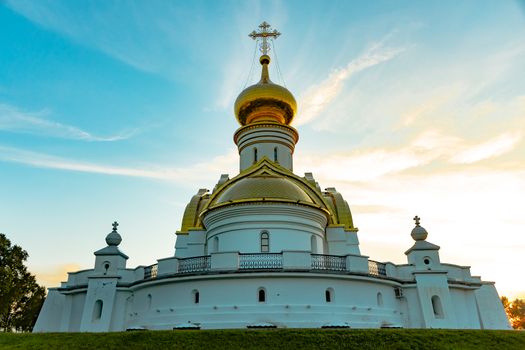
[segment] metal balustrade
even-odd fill
[[[206,272],[210,270],[211,266],[211,261],[210,256],[201,256],[197,257],[193,257],[189,258],[179,259],[178,272],[181,273],[189,273]]]
[[[238,270],[282,270],[283,268],[283,253],[249,253],[247,254],[239,253],[239,261]],[[347,260],[345,256],[317,254],[310,254],[311,258],[311,263],[310,267],[312,271],[323,271],[344,272],[348,272]],[[178,270],[171,273],[178,274],[188,274],[209,272],[211,269],[211,256],[201,256],[178,259]],[[386,265],[376,261],[368,260],[369,276],[386,277]],[[144,268],[144,279],[153,279],[157,278],[158,270],[158,265],[154,264]],[[237,270],[233,267],[232,270]]]
[[[157,277],[158,269],[158,264],[154,264],[144,268],[144,279],[153,279]]]
[[[369,260],[368,267],[369,265],[369,274],[373,276],[387,276],[386,271],[386,266],[384,263],[376,262],[378,261]]]
[[[346,271],[347,268],[346,263],[346,257],[342,256],[329,255],[317,254],[311,254],[311,269],[314,270],[342,271]]]
[[[283,259],[282,254],[278,253],[256,253],[252,254],[239,254],[239,270],[247,270],[270,269],[283,269]]]

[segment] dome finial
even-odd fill
[[[262,37],[262,41],[260,45],[260,50],[262,54],[260,61],[263,65],[263,57],[267,57],[270,50],[268,43],[268,38],[277,38],[281,33],[276,30],[271,31],[271,26],[265,21],[259,25],[259,32],[253,31],[249,35],[252,39],[257,40]],[[268,64],[269,62],[269,56],[268,58]]]
[[[112,228],[113,228],[112,232],[109,233],[106,238],[106,242],[108,245],[109,246],[117,246],[121,243],[122,239],[120,235],[117,231],[117,227],[119,226],[118,222],[114,221],[112,224]]]
[[[261,39],[259,48],[262,54],[259,60],[262,66],[261,79],[258,83],[244,89],[235,101],[234,109],[235,115],[239,123],[243,126],[248,124],[264,122],[279,123],[289,125],[291,122],[297,110],[297,103],[291,92],[284,87],[273,83],[270,79],[268,69],[270,58],[268,54],[270,47],[267,39],[274,39],[281,35],[277,30],[271,30],[270,26],[267,22],[263,22],[259,27],[259,31],[254,31],[248,35],[253,39],[257,40]]]
[[[428,235],[427,231],[421,226],[420,225],[420,217],[416,215],[413,219],[414,220],[416,225],[412,231],[411,234],[412,238],[416,241],[422,241],[426,239]]]

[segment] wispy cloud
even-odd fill
[[[511,151],[522,138],[522,134],[518,132],[512,133],[509,132],[501,135],[495,138],[475,146],[467,148],[453,157],[451,162],[470,164],[482,160],[498,156],[510,151]]]
[[[29,112],[22,111],[13,106],[0,103],[0,130],[14,132],[19,132],[47,136],[76,140],[91,141],[115,141],[129,138],[137,132],[135,130],[116,135],[106,136],[106,137],[94,135],[77,127],[56,122],[43,118],[49,114],[49,111]]]
[[[209,52],[215,52],[222,49],[224,42],[232,39],[225,35],[219,42],[208,30],[207,22],[213,22],[215,27],[225,24],[230,24],[230,17],[219,16],[213,11],[192,11],[193,6],[183,2],[157,1],[129,1],[125,6],[119,1],[104,1],[95,5],[88,3],[64,1],[51,1],[5,0],[6,5],[16,12],[42,27],[64,36],[79,44],[99,51],[136,69],[171,79],[185,78],[192,79],[191,71],[195,72],[197,61],[209,56]],[[230,27],[224,25],[222,29]]]
[[[330,154],[304,155],[296,160],[306,169],[317,169],[317,173],[323,178],[338,181],[368,181],[382,177],[389,174],[393,174],[426,165],[434,161],[441,161],[444,168],[452,163],[470,164],[487,159],[497,157],[511,151],[518,145],[522,138],[521,133],[504,133],[489,141],[472,145],[467,143],[464,139],[446,134],[437,130],[432,129],[423,132],[405,146],[391,149],[385,148],[370,149],[353,152],[346,154]]]
[[[233,150],[222,156],[216,157],[209,162],[196,164],[188,167],[183,167],[176,169],[157,166],[141,167],[130,167],[112,166],[74,160],[36,152],[16,148],[0,146],[0,161],[13,162],[41,168],[53,169],[110,175],[147,178],[185,183],[189,182],[193,184],[195,180],[204,181],[212,181],[222,172],[229,170],[233,173],[237,160],[237,153]]]
[[[310,87],[301,98],[300,104],[301,111],[295,125],[302,125],[312,121],[336,98],[343,88],[345,82],[355,74],[366,69],[392,59],[404,51],[404,48],[397,48],[385,47],[384,40],[370,46],[365,52],[355,59],[349,62],[345,67],[332,71],[326,79],[320,83]]]

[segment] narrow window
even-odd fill
[[[258,302],[262,303],[266,302],[266,293],[264,288],[259,288],[258,293]]]
[[[278,150],[276,146],[274,149],[274,161],[277,162],[278,162]]]
[[[316,254],[317,254],[318,250],[317,252],[317,243],[316,238],[313,234],[311,237],[311,253]]]
[[[192,292],[193,296],[193,300],[195,304],[199,304],[200,300],[200,295],[198,290],[193,290]]]
[[[439,296],[435,295],[434,294],[431,299],[434,315],[437,318],[444,318],[444,315],[442,305]]]
[[[255,164],[258,160],[258,153],[257,148],[254,148],[254,162]]]
[[[104,268],[105,270],[104,275],[106,275],[108,271],[108,270],[110,267],[110,263],[106,261],[105,263],[104,261]]]
[[[152,296],[153,295],[149,294],[147,296],[147,306],[148,310],[151,309],[152,305]]]
[[[379,292],[377,294],[377,306],[382,307],[383,305],[383,299],[382,294],[383,293]]]
[[[212,248],[214,253],[218,252],[219,250],[219,239],[218,237],[214,237],[213,242],[213,248]]]
[[[333,290],[332,288],[328,288],[325,292],[325,300],[327,303],[331,303],[333,300]]]
[[[93,321],[99,320],[101,317],[102,316],[103,304],[102,299],[101,301],[100,299],[95,302],[93,312]]]
[[[269,234],[267,231],[263,231],[260,236],[260,244],[261,252],[269,252]]]

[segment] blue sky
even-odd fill
[[[65,279],[67,269],[89,268],[94,261],[92,252],[102,247],[113,220],[119,220],[123,251],[130,255],[129,266],[154,263],[156,259],[171,255],[185,204],[199,188],[212,188],[222,173],[237,174],[237,153],[231,137],[238,126],[233,115],[233,101],[247,84],[257,81],[258,66],[250,74],[255,45],[247,35],[265,19],[283,34],[274,44],[271,79],[290,88],[299,102],[299,112],[293,124],[301,132],[295,155],[295,173],[313,172],[322,187],[336,186],[349,202],[360,233],[362,252],[376,260],[405,262],[404,252],[411,244],[412,217],[417,214],[429,232],[428,240],[441,246],[442,261],[472,266],[473,272],[496,282],[501,294],[525,296],[525,281],[517,280],[509,266],[519,266],[525,248],[523,207],[525,192],[525,4],[521,1],[283,1],[199,1],[183,2],[153,1],[4,1],[0,7],[0,193],[0,230],[30,253],[30,268],[48,287]]]

